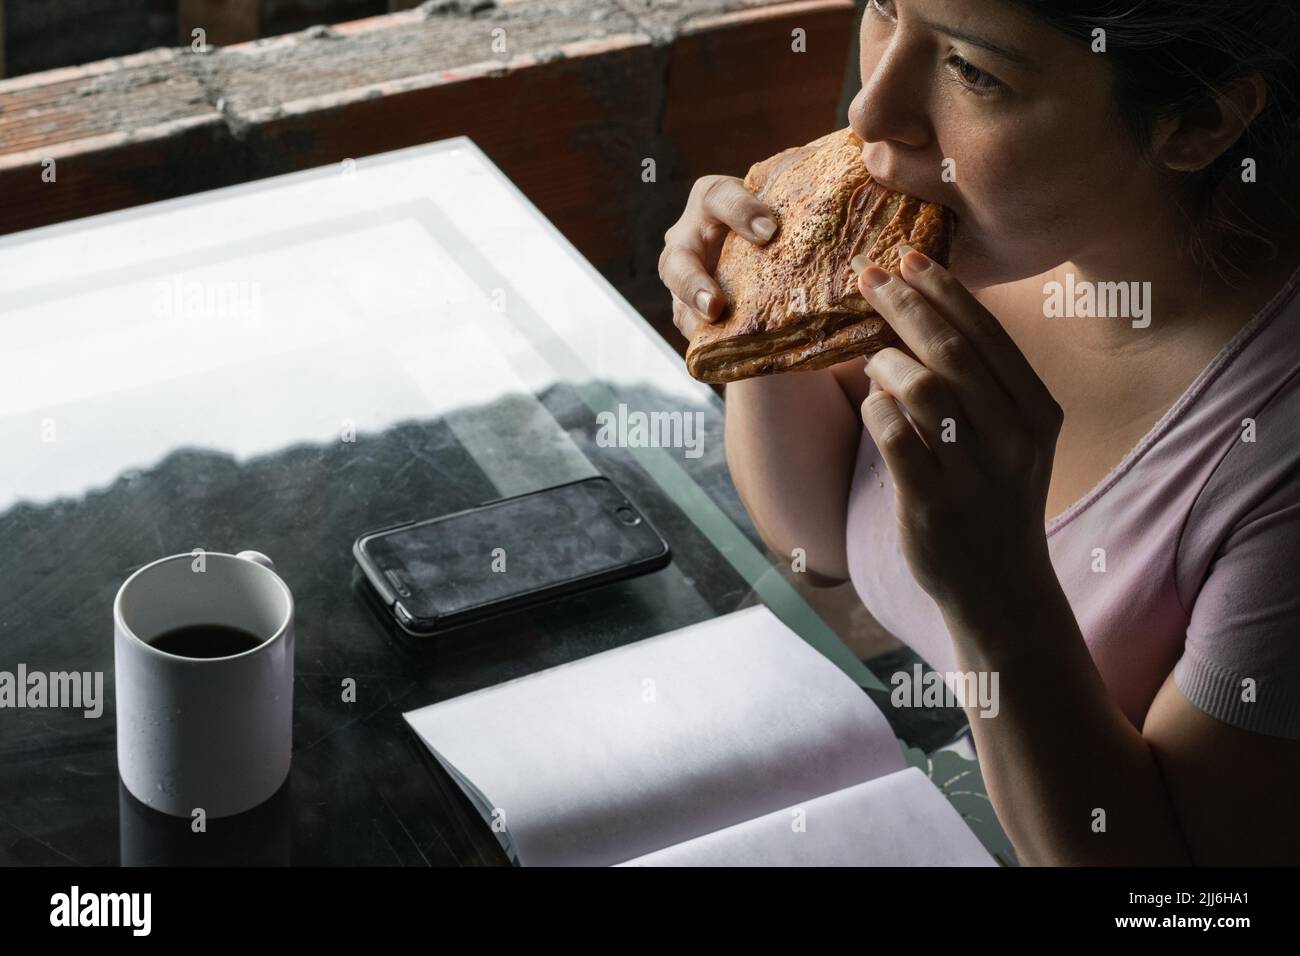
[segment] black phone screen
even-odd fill
[[[384,576],[412,618],[428,620],[453,617],[475,609],[501,605],[581,579],[604,579],[622,570],[634,575],[638,566],[666,558],[667,544],[608,479],[594,478],[492,503],[471,510],[394,529],[365,538],[362,547],[378,574]]]

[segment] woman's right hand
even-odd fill
[[[850,403],[832,368],[797,374],[766,375],[726,385],[725,459],[738,493],[763,539],[777,554],[790,555],[796,547],[805,553],[808,570],[818,575],[818,582],[847,580],[846,525],[849,487],[863,430],[857,403]],[[659,259],[659,275],[672,294],[674,325],[690,340],[703,322],[716,322],[726,311],[726,297],[713,277],[728,229],[759,247],[765,245],[780,227],[776,214],[736,177],[710,174],[695,181],[683,216],[664,234],[665,245]],[[753,220],[766,218],[775,226],[770,234],[757,232]],[[865,390],[867,383],[860,358],[853,376]],[[711,297],[707,303],[695,301],[701,293]]]
[[[729,228],[756,245],[765,245],[776,231],[777,221],[771,209],[756,198],[740,178],[721,175],[708,175],[695,180],[683,215],[664,233],[665,244],[658,263],[659,276],[673,296],[673,323],[687,339],[692,338],[701,321],[713,322],[720,318],[726,306],[725,296],[713,277],[723,243]]]

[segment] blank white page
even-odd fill
[[[994,866],[998,865],[944,796],[918,768],[911,767],[897,773],[846,788],[627,862],[635,866]]]
[[[903,768],[901,749],[883,715],[857,685],[762,606],[755,607],[595,655],[403,715],[440,762],[473,786],[486,817],[505,823],[502,840],[523,865],[610,865]]]

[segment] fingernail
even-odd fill
[[[931,261],[928,257],[906,244],[900,244],[898,248],[900,253],[900,264],[906,263],[907,267],[914,271],[919,272],[927,270],[931,265]]]
[[[864,254],[860,254],[853,257],[850,261],[850,266],[856,275],[860,275],[862,271],[873,264],[869,257]]]
[[[756,235],[764,241],[769,240],[776,230],[776,225],[771,219],[761,216],[754,219],[751,223],[751,228]]]
[[[709,314],[709,308],[712,298],[711,294],[704,290],[700,290],[695,297],[695,303],[697,310],[707,317]]]
[[[862,279],[869,288],[875,289],[879,288],[892,281],[893,276],[882,268],[872,265],[863,271],[862,275]]]

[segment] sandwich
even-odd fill
[[[744,184],[775,213],[779,228],[766,245],[760,247],[732,232],[725,238],[714,276],[726,296],[729,310],[716,323],[701,322],[685,355],[689,373],[702,382],[721,384],[779,372],[820,369],[900,343],[895,333],[861,295],[850,260],[862,253],[886,270],[899,274],[899,244],[907,244],[946,267],[955,217],[946,207],[885,189],[870,176],[861,158],[862,140],[847,126],[801,147],[790,148],[750,167]]]

